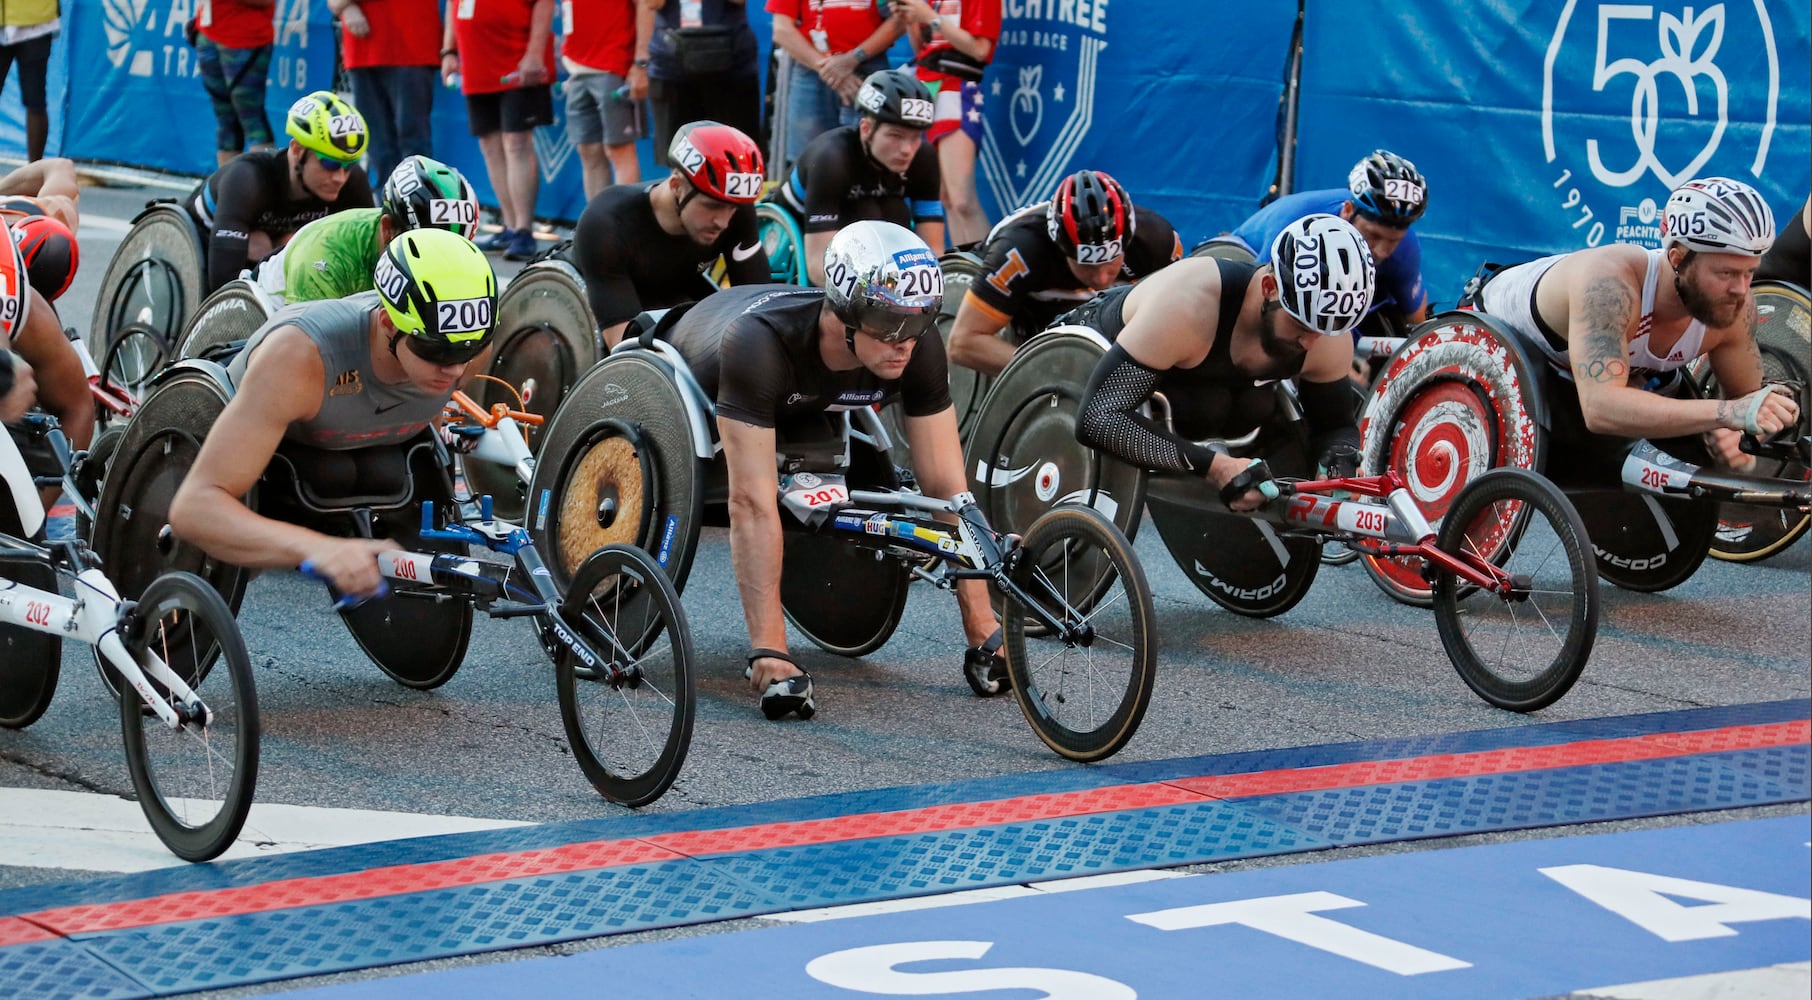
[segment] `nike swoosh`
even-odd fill
[[[762,249],[760,242],[746,247],[737,247],[732,249],[731,254],[732,260],[738,262],[744,261],[749,259]]]
[[[404,401],[376,408],[374,411],[375,414],[381,414],[402,405]]]

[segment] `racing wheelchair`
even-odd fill
[[[1805,519],[1806,467],[1790,441],[1761,449],[1762,475],[1725,475],[1704,470],[1711,460],[1698,436],[1630,444],[1614,455],[1604,448],[1553,447],[1554,440],[1587,441],[1572,385],[1489,314],[1463,309],[1442,313],[1427,322],[1392,356],[1373,389],[1360,420],[1364,468],[1399,470],[1426,517],[1439,520],[1465,486],[1488,470],[1507,467],[1541,472],[1575,498],[1603,579],[1623,589],[1652,593],[1669,589],[1689,579],[1712,550],[1720,528],[1719,499],[1765,510],[1778,526],[1757,535],[1784,546]],[[1430,599],[1429,584],[1418,568],[1395,559],[1368,555],[1361,560],[1374,582],[1399,602],[1425,605]],[[1800,364],[1769,335],[1762,346],[1769,379],[1792,376]],[[1682,371],[1655,391],[1685,398],[1699,396],[1701,385]]]
[[[45,443],[59,461],[64,475],[34,480],[11,433],[0,429],[0,728],[23,729],[38,719],[50,704],[58,685],[65,637],[90,646],[98,669],[117,695],[128,769],[136,797],[155,833],[173,853],[189,861],[208,861],[226,850],[239,835],[252,804],[259,762],[260,721],[251,663],[231,609],[204,581],[182,572],[160,573],[125,600],[82,539],[44,540],[45,515],[36,487],[62,484],[79,505],[86,504],[68,471],[76,460],[54,419],[36,414],[20,422],[20,432]],[[63,578],[70,580],[73,597],[61,594]]]
[[[101,368],[110,382],[141,396],[151,377],[166,365],[190,320],[202,302],[205,277],[205,255],[201,236],[191,216],[176,199],[151,201],[133,220],[104,272],[89,333],[91,351],[102,360]]]
[[[905,482],[894,463],[891,437],[872,409],[864,407],[784,423],[778,428],[781,518],[785,533],[780,601],[787,619],[815,645],[839,656],[861,657],[885,645],[898,625],[914,578],[950,590],[959,579],[986,579],[994,589],[1016,695],[1035,732],[1057,752],[1073,760],[1099,760],[1117,751],[1133,734],[1148,702],[1156,671],[1156,645],[1149,587],[1125,536],[1094,511],[1066,508],[1028,526],[1023,537],[999,535],[973,505],[924,497]],[[681,589],[690,571],[703,518],[719,515],[728,498],[727,467],[719,460],[713,406],[677,351],[658,337],[682,310],[638,316],[621,345],[580,380],[547,428],[529,492],[528,527],[558,586],[596,549],[617,542],[645,548]]]
[[[983,274],[983,261],[979,255],[970,250],[949,250],[939,259],[943,280],[943,300],[936,321],[937,334],[944,340],[948,357],[948,345],[957,314],[970,287]],[[976,414],[991,380],[989,376],[970,368],[951,363],[949,367],[949,390],[957,419],[959,438],[966,442]],[[909,464],[909,454],[904,443],[902,410],[896,402],[881,409],[881,417],[899,451],[896,461],[902,465]],[[1037,331],[1027,331],[1014,324],[1001,332],[1018,344]]]
[[[1300,409],[1287,380],[1228,394],[1227,411],[1204,425],[1159,394],[1152,399],[1153,417],[1192,437],[1208,429],[1248,433],[1220,441],[1234,457],[1263,457],[1280,488],[1279,502],[1246,514],[1229,511],[1198,476],[1147,471],[1084,446],[1075,438],[1081,391],[1110,345],[1092,328],[1073,326],[1048,329],[1019,352],[988,391],[964,458],[980,506],[992,524],[1011,531],[1067,504],[1090,505],[1130,536],[1146,512],[1186,577],[1210,600],[1240,615],[1272,618],[1299,603],[1318,573],[1322,545],[1334,542],[1417,566],[1418,579],[1434,589],[1437,626],[1450,659],[1466,683],[1490,704],[1517,711],[1534,711],[1561,697],[1578,678],[1595,640],[1598,603],[1592,556],[1577,512],[1556,488],[1536,475],[1487,476],[1455,496],[1445,521],[1426,516],[1409,500],[1416,485],[1394,469],[1359,479],[1317,480]]]

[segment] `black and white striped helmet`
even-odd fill
[[[1708,177],[1687,182],[1673,192],[1666,203],[1662,219],[1662,237],[1664,249],[1678,244],[1694,251],[1735,254],[1758,257],[1770,250],[1776,237],[1775,222],[1770,208],[1755,189],[1741,181],[1720,177]]]
[[[1344,334],[1357,325],[1369,311],[1375,288],[1375,264],[1365,238],[1350,223],[1332,214],[1313,214],[1293,222],[1279,233],[1272,245],[1270,255],[1280,289],[1280,298],[1284,310],[1305,326],[1326,335]]]

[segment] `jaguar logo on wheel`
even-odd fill
[[[1771,151],[1779,102],[1781,66],[1767,0],[1733,0],[1701,6],[1566,0],[1544,56],[1541,126],[1545,159],[1552,168],[1553,208],[1587,246],[1597,246],[1607,238],[1659,246],[1655,209],[1679,183],[1706,174],[1761,177]]]

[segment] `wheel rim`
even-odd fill
[[[648,452],[617,432],[606,431],[578,450],[561,484],[555,551],[561,572],[570,578],[593,552],[609,544],[630,544],[646,547],[653,469]]]

